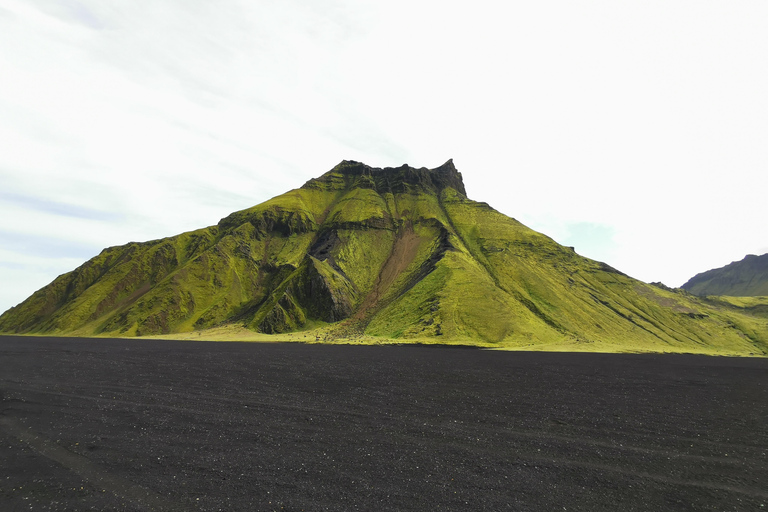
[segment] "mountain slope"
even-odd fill
[[[633,279],[606,265],[581,256],[486,205],[467,199],[461,176],[450,161],[436,169],[394,168],[378,169],[346,160],[319,178],[257,206],[231,214],[215,226],[161,240],[110,248],[70,273],[64,275],[0,317],[0,332],[127,336],[181,333],[234,323],[268,335],[321,328],[330,338],[370,337],[393,340],[435,340],[503,347],[764,353],[768,344],[768,319],[727,303],[708,303],[686,293],[660,288]]]
[[[681,287],[696,295],[702,296],[713,295],[736,296],[768,296],[768,253],[761,256],[748,255],[741,261],[733,262],[723,267],[697,274]]]

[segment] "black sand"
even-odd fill
[[[626,355],[507,353],[455,348],[315,346],[304,345],[25,338],[3,337],[0,341],[0,510],[111,510],[308,510],[768,510],[768,360],[668,355]]]

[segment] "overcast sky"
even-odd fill
[[[462,174],[470,198],[479,200],[591,258],[604,261],[638,279],[678,286],[697,273],[768,250],[768,28],[767,1],[496,1],[450,2],[331,0],[232,1],[162,0],[0,0],[0,312],[110,246],[159,238],[217,223],[220,218],[302,185],[347,158],[378,167],[408,165],[435,168],[451,157]]]

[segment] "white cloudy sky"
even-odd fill
[[[695,273],[768,251],[765,199],[768,177],[768,4],[765,0],[485,1],[468,2],[340,0],[222,1],[176,0],[0,0],[0,312],[16,304],[57,276],[72,269],[107,246],[159,238],[213,224],[232,211],[252,206],[321,174],[345,158],[378,166],[438,166],[451,157],[463,174],[469,197],[482,201],[590,257],[603,261],[637,278],[679,286]]]

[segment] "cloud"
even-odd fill
[[[0,8],[0,65],[8,79],[0,81],[0,122],[3,231],[55,238],[62,233],[89,248],[163,237],[213,224],[234,210],[246,208],[304,183],[346,158],[379,166],[435,166],[452,157],[463,174],[470,197],[487,203],[528,225],[636,277],[679,286],[692,274],[765,248],[763,193],[767,185],[768,69],[763,53],[768,37],[762,22],[768,14],[765,2],[536,2],[503,4],[482,0],[469,5],[415,1],[247,2],[132,2],[4,0]],[[17,285],[18,300],[31,293],[30,286]]]
[[[74,241],[63,237],[39,236],[35,234],[29,234],[5,231],[0,231],[0,239],[6,259],[0,263],[5,264],[11,268],[17,268],[24,263],[24,258],[31,257],[38,259],[42,257],[53,259],[65,258],[71,260],[79,260],[81,263],[99,253],[102,248],[95,245],[88,247],[80,241]]]
[[[29,195],[0,192],[0,202],[4,202],[11,203],[26,209],[36,210],[55,215],[70,217],[108,221],[115,221],[121,218],[119,214],[106,210],[99,210],[78,205],[71,204]]]

